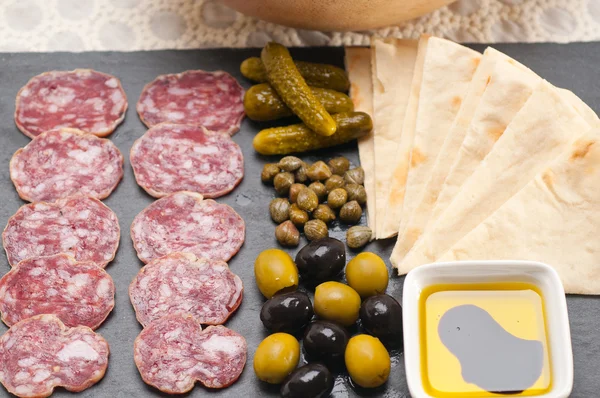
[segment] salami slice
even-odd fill
[[[202,324],[218,325],[224,323],[239,306],[242,300],[243,288],[241,279],[229,270],[227,263],[217,260],[211,260],[196,257],[193,253],[173,253],[166,256],[153,260],[141,269],[130,285],[129,290],[130,298],[135,310],[138,321],[144,326],[158,319],[171,314],[189,314]]]
[[[188,392],[193,388],[196,381],[209,388],[225,388],[234,383],[240,376],[245,365],[247,353],[247,344],[243,336],[223,326],[210,326],[203,331],[200,324],[192,316],[170,315],[153,322],[140,333],[134,344],[134,359],[143,380],[148,384],[166,393],[177,394]]]
[[[33,138],[49,130],[62,127],[76,128],[101,137],[111,134],[124,119],[127,107],[127,99],[120,82],[116,77],[89,69],[77,69],[72,71],[53,71],[44,73],[34,77],[18,92],[16,101],[15,120],[17,127],[28,137]]]
[[[21,262],[9,272],[0,279],[0,310],[4,323],[9,326],[35,315],[44,314],[55,314],[66,326],[85,326],[94,329],[100,326],[114,307],[115,286],[111,277],[105,270],[89,262],[78,262],[71,256],[64,254],[59,254],[55,256],[31,258]]]
[[[147,126],[151,127],[163,122],[181,123],[202,126],[212,131],[226,133],[233,135],[239,130],[244,114],[243,100],[244,90],[230,74],[222,71],[209,72],[200,70],[190,70],[182,73],[161,75],[144,87],[137,105],[137,111],[141,119]]]
[[[152,203],[134,218],[131,228],[131,234],[134,246],[138,256],[145,263],[173,252],[185,252],[192,253],[199,257],[215,260],[227,261],[238,252],[244,242],[245,232],[245,225],[243,219],[229,206],[210,200],[203,200],[201,195],[190,192],[178,192],[164,197]]]
[[[123,175],[123,167],[124,159],[117,147],[109,139],[102,139],[75,129],[63,128],[46,132],[38,136],[23,148],[16,151],[10,162],[10,176],[21,198],[28,201],[51,201],[77,194],[87,195],[100,199],[108,197],[118,184]]]
[[[52,203],[40,202],[23,205],[9,220],[2,235],[3,244],[10,264],[14,266],[21,261],[31,257],[48,256],[60,253],[65,253],[71,255],[78,261],[92,262],[100,267],[104,267],[113,260],[119,244],[120,230],[117,217],[113,211],[97,199],[85,196],[73,196],[68,198],[60,199]]]
[[[214,198],[230,193],[241,181],[244,174],[243,154],[240,148],[228,135],[212,132],[198,126],[163,123],[148,130],[142,137],[135,141],[130,154],[130,158],[137,183],[153,197],[161,197],[174,192],[186,190],[199,193],[208,198]]]
[[[72,392],[79,392],[88,388],[103,378],[108,364],[109,346],[105,339],[88,328],[83,326],[72,328],[66,327],[56,316],[46,314],[32,317],[15,324],[0,339],[0,381],[9,392],[19,397],[47,397],[51,395],[55,387],[63,387]]]

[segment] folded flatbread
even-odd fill
[[[439,261],[498,259],[512,259],[541,261],[553,266],[560,276],[567,293],[586,294],[600,294],[600,197],[600,131],[592,130],[576,141],[555,161],[489,217],[470,232],[441,257]]]
[[[529,182],[576,139],[590,129],[589,125],[560,93],[559,91],[546,81],[542,81],[528,100],[514,118],[488,155],[465,183],[460,191],[435,223],[424,233],[404,259],[400,259],[397,252],[393,252],[390,260],[398,269],[400,274],[406,273],[417,266],[435,261],[476,226],[483,221]]]

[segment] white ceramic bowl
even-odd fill
[[[468,261],[424,265],[413,270],[406,277],[403,290],[403,310],[405,365],[408,385],[412,398],[434,398],[426,392],[422,384],[420,348],[422,344],[420,334],[419,303],[421,291],[428,286],[443,284],[462,284],[500,282],[525,282],[537,286],[542,294],[545,307],[548,345],[550,356],[552,384],[550,391],[535,397],[552,398],[568,397],[571,392],[573,384],[573,358],[565,293],[558,275],[552,267],[542,263],[519,261]]]

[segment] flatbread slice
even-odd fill
[[[371,45],[373,89],[374,141],[375,177],[375,228],[377,232],[380,228],[379,224],[384,220],[385,202],[390,176],[393,170],[389,166],[395,156],[401,136],[402,128],[410,92],[415,63],[417,55],[417,41],[413,40],[389,39],[385,40],[374,38]]]
[[[564,98],[559,91],[546,81],[542,81],[523,107],[517,114],[487,156],[463,186],[458,194],[440,217],[415,244],[407,256],[401,259],[397,252],[392,252],[391,261],[398,269],[399,273],[404,274],[419,265],[434,262],[469,232],[483,221],[530,181],[576,139],[590,129],[589,125]]]
[[[401,259],[405,256],[426,228],[430,220],[431,213],[434,207],[445,180],[457,156],[462,155],[466,150],[466,156],[474,160],[479,157],[477,143],[472,137],[482,137],[490,147],[500,136],[517,113],[523,106],[541,80],[534,72],[511,60],[505,55],[494,50],[487,49],[484,55],[472,83],[472,88],[477,79],[483,79],[484,90],[477,87],[480,99],[478,105],[473,106],[465,101],[440,153],[423,193],[421,200],[411,216],[404,230],[399,233],[396,245],[396,253]],[[484,73],[480,73],[480,69],[491,63],[490,58],[495,59],[493,71],[488,70]],[[470,116],[470,125],[464,126],[459,120],[465,120]],[[471,110],[462,110],[466,105],[471,106]],[[485,150],[486,155],[490,150]]]
[[[552,265],[560,276],[567,293],[582,294],[600,294],[600,198],[600,131],[592,130],[576,141],[562,155],[494,213],[452,247],[447,253],[440,257],[440,261],[498,259],[512,259],[542,261]]]
[[[350,96],[353,102],[355,110],[367,113],[373,116],[373,94],[371,64],[371,50],[368,48],[354,47],[345,47],[345,57],[346,69],[351,83],[350,90]],[[373,230],[375,229],[375,191],[374,178],[375,174],[374,151],[374,145],[373,130],[369,134],[358,139],[358,148],[360,163],[365,173],[364,185],[368,200],[367,201],[368,226]]]

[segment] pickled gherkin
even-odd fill
[[[258,84],[247,90],[244,97],[244,107],[246,115],[251,119],[257,121],[268,121],[275,120],[286,117],[293,116],[293,112],[288,108],[275,91],[269,84]],[[310,88],[313,94],[321,103],[329,113],[333,113],[350,112],[354,110],[353,104],[350,98],[345,94],[333,90],[311,87]]]

